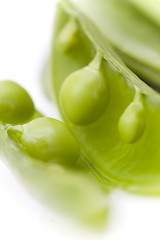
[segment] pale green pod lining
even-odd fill
[[[156,86],[160,85],[160,41],[160,31],[159,25],[157,25],[138,10],[134,7],[130,0],[70,0],[69,2],[76,6],[79,11],[80,11],[85,15],[96,25],[100,32],[112,45],[115,49],[120,54],[122,58],[129,67],[138,74],[149,83]],[[139,3],[136,5],[141,5],[140,9],[150,9],[146,6],[153,5],[148,12],[155,18],[159,18],[159,13],[160,5],[158,0],[156,4],[155,1],[150,0],[144,1],[146,0],[134,0]]]
[[[16,138],[13,137],[14,131],[12,132],[10,126],[4,126],[0,123],[0,137],[1,155],[4,159],[4,161],[7,165],[18,178],[33,195],[41,201],[52,209],[61,211],[64,215],[64,213],[88,226],[95,228],[102,228],[105,226],[108,213],[108,202],[107,197],[108,193],[104,194],[100,187],[98,182],[93,175],[89,173],[87,169],[69,169],[64,167],[57,164],[41,161],[34,158],[28,154],[26,152],[23,148],[21,148],[16,135]],[[11,127],[15,130],[21,132],[21,126]],[[7,132],[13,135],[8,136]]]
[[[108,181],[115,186],[134,192],[146,194],[160,194],[160,181],[159,148],[160,136],[158,126],[160,119],[160,95],[144,83],[135,75],[130,71],[115,53],[107,41],[101,30],[88,17],[83,11],[80,11],[78,4],[72,5],[70,1],[65,0],[59,5],[57,14],[51,60],[51,70],[52,82],[60,111],[66,123],[74,133],[80,143],[82,151],[88,162],[88,166],[100,176],[104,179],[104,182]],[[108,105],[103,115],[96,121],[86,126],[75,125],[64,115],[63,110],[59,101],[59,97],[62,85],[67,77],[74,72],[89,65],[97,50],[100,52],[103,57],[101,68],[103,72],[107,86],[108,96]],[[63,25],[70,16],[74,16],[79,22],[81,32],[88,37],[83,40],[89,47],[87,56],[76,57],[72,59],[68,56],[58,53],[56,47],[56,40]],[[135,89],[139,89],[143,97],[144,121],[141,128],[142,130],[141,135],[133,144],[129,144],[121,138],[118,129],[118,124],[121,117],[126,109],[133,101],[135,94]],[[91,52],[91,58],[87,58]],[[81,45],[76,46],[82,49]],[[140,121],[137,126],[141,126]],[[62,65],[64,72],[61,71]]]
[[[143,11],[141,12],[143,13],[157,24],[160,26],[160,0],[127,0],[132,3],[134,7],[136,7],[139,11]]]

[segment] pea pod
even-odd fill
[[[113,50],[108,41],[107,31],[106,27],[109,10],[104,17],[103,10],[107,10],[107,6],[112,6],[111,1],[101,1],[102,5],[97,1],[79,1],[73,4],[71,1],[64,0],[57,6],[57,14],[55,24],[51,58],[50,60],[51,76],[50,81],[52,81],[53,89],[56,96],[58,106],[63,118],[78,140],[82,151],[86,158],[91,170],[95,170],[103,179],[108,181],[114,186],[122,188],[126,190],[143,194],[160,194],[160,166],[159,162],[160,152],[159,148],[160,134],[159,128],[160,114],[160,95],[143,82],[130,70],[125,65]],[[90,103],[93,99],[89,97],[94,95],[94,90],[87,85],[86,76],[81,79],[84,83],[84,89],[89,94],[82,106],[85,106],[78,109],[72,107],[82,96],[82,102],[84,91],[81,92],[78,84],[76,89],[77,76],[83,76],[85,69],[91,66],[96,70],[94,77],[98,80],[97,76],[102,76],[107,90],[107,96],[104,101],[98,101],[104,110],[96,119],[91,113],[93,118],[91,123],[88,114],[90,110],[96,114],[99,109],[95,105]],[[64,52],[60,52],[57,47],[59,36],[68,21],[74,18],[79,28],[79,33],[84,39],[77,46],[72,49],[72,55]],[[81,120],[81,115],[88,120],[82,123],[74,120],[75,113],[79,120]],[[67,103],[73,111],[69,114],[66,107]],[[66,86],[69,80],[73,82],[68,88]],[[91,73],[87,72],[89,80],[91,77]],[[113,4],[121,5],[114,0]],[[89,107],[87,113],[85,104]],[[97,59],[97,54],[102,56]],[[79,56],[75,53],[79,50]],[[65,94],[61,93],[66,89]],[[125,45],[123,41],[119,43]],[[159,49],[159,44],[155,44]],[[51,89],[49,94],[53,93]],[[67,90],[69,93],[67,97]],[[78,106],[82,105],[78,103]]]
[[[160,25],[160,1],[158,0],[154,1],[146,0],[137,1],[139,0],[129,0],[133,5],[135,7],[143,13],[158,25]]]
[[[106,189],[106,195],[100,186],[98,179],[91,174],[84,163],[84,156],[81,154],[79,144],[67,127],[60,121],[50,118],[43,117],[37,110],[32,117],[22,125],[14,125],[0,122],[0,150],[5,162],[18,176],[24,183],[30,191],[34,193],[36,197],[40,198],[44,202],[53,208],[57,207],[62,211],[88,225],[96,227],[103,227],[106,221],[108,204],[106,198],[109,189]],[[22,114],[23,113],[25,106],[28,110],[30,106],[30,101],[23,101],[26,96],[31,100],[29,95],[19,95],[22,93],[28,94],[19,85],[7,81],[2,83],[0,91],[2,92],[3,103],[6,107],[5,100],[8,105],[12,105],[14,102],[14,108],[9,116],[9,123],[13,120],[12,116],[16,116],[17,110],[21,109]],[[6,112],[1,110],[0,120],[4,118]],[[17,118],[18,122],[19,124],[22,119]],[[10,90],[9,86],[14,86]],[[3,91],[7,87],[7,91]],[[16,89],[16,95],[15,95],[15,87]]]
[[[160,7],[159,1],[150,1],[116,0],[77,0],[75,1],[70,1],[76,3],[77,8],[81,11],[96,25],[99,30],[112,45],[127,65],[143,79],[149,83],[153,86],[157,88],[160,86],[160,44],[159,46],[160,38],[160,27],[152,21],[141,12],[134,7],[133,2],[138,2],[137,5],[142,6],[139,8],[147,9],[151,9],[147,12],[151,12],[152,17],[158,18],[158,10]],[[154,12],[151,11],[154,7]]]

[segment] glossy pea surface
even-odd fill
[[[76,140],[67,128],[63,123],[55,119],[42,117],[34,120],[22,126],[9,129],[8,132],[9,136],[14,137],[15,134],[24,148],[30,155],[36,158],[46,161],[51,161],[62,164],[67,166],[71,166],[78,160],[80,153],[79,145]]]
[[[128,143],[134,143],[140,139],[143,134],[145,127],[145,122],[143,114],[143,105],[140,103],[134,103],[134,102],[130,104],[121,117],[118,126],[120,135],[123,140]]]
[[[16,83],[11,81],[1,81],[0,84],[0,121],[4,123],[8,123],[13,125],[22,123],[26,122],[29,118],[31,118],[34,112],[34,106],[31,98],[25,89],[24,89]]]
[[[64,112],[73,124],[84,125],[89,124],[97,120],[104,112],[106,108],[107,104],[107,88],[104,81],[103,77],[99,71],[90,67],[86,67],[73,73],[66,79],[62,87],[60,95],[60,99],[62,107]]]
[[[56,209],[76,219],[84,224],[96,228],[103,227],[106,221],[108,205],[106,201],[106,197],[100,188],[99,183],[93,175],[89,173],[87,169],[72,168],[70,164],[74,157],[74,152],[77,158],[79,154],[74,151],[79,151],[76,141],[72,136],[64,124],[56,120],[52,119],[50,127],[49,128],[48,118],[38,118],[32,126],[36,128],[43,126],[45,132],[47,128],[44,126],[48,125],[48,135],[52,134],[53,138],[57,143],[57,152],[54,148],[54,142],[51,138],[52,144],[48,143],[48,136],[46,140],[44,132],[41,136],[44,135],[43,140],[38,137],[39,130],[37,128],[34,132],[32,128],[20,125],[14,126],[3,126],[0,122],[0,137],[1,155],[4,153],[7,164],[16,174],[23,183],[27,184],[27,190],[31,189],[31,193],[47,204],[50,208],[50,210]],[[53,150],[52,158],[53,162],[42,160],[43,149],[47,152],[46,148],[50,145]],[[56,162],[59,156],[58,149],[61,151],[65,151],[63,157],[69,157],[69,162],[63,161]],[[26,143],[26,139],[22,142],[22,138],[26,132],[31,141]],[[34,146],[43,141],[45,142],[36,147]],[[53,135],[53,129],[55,130],[56,127],[57,131]],[[68,140],[65,142],[61,139],[61,137]],[[39,120],[44,122],[40,124]],[[31,151],[31,143],[33,147]],[[30,154],[26,153],[30,150]]]
[[[160,135],[159,125],[160,117],[160,95],[140,80],[133,72],[128,69],[112,48],[107,39],[97,26],[88,17],[85,11],[79,11],[79,5],[70,4],[72,1],[65,0],[58,9],[56,20],[56,33],[53,40],[53,48],[51,61],[52,73],[51,80],[54,86],[54,93],[56,96],[59,109],[67,125],[73,132],[80,144],[81,150],[89,162],[91,170],[96,170],[98,174],[114,185],[133,192],[137,192],[145,194],[160,194],[160,168],[159,159],[160,153],[159,149]],[[96,50],[105,58],[101,62],[101,71],[104,77],[108,92],[108,104],[102,116],[95,121],[88,125],[75,125],[67,115],[62,104],[60,96],[67,78],[69,78],[76,71],[74,61],[78,70],[91,65],[87,58],[76,57],[70,61],[70,57],[56,51],[57,45],[57,37],[61,31],[61,25],[57,24],[65,22],[67,17],[69,18],[73,15],[79,19],[80,30],[87,36],[91,43],[89,45],[85,37],[85,41],[90,48],[88,46],[88,53],[93,52]],[[136,99],[136,105],[132,104],[135,97],[138,91],[142,97]],[[84,9],[89,13],[92,8],[96,11],[94,4],[90,4],[90,8]],[[77,48],[80,49],[80,42]]]

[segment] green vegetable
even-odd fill
[[[32,111],[33,104],[31,99],[24,89],[14,82],[4,81],[0,83],[1,99],[6,103],[5,108],[1,108],[1,119],[6,116],[7,106],[13,105],[12,111],[9,111],[5,123],[0,122],[0,146],[1,154],[4,158],[5,162],[16,174],[23,181],[26,186],[34,195],[54,209],[57,208],[61,211],[67,213],[68,215],[77,219],[83,223],[95,228],[96,227],[100,228],[104,226],[106,221],[108,210],[108,203],[106,197],[109,191],[109,188],[105,188],[105,194],[99,183],[102,181],[100,177],[94,177],[94,175],[90,173],[85,162],[85,158],[81,152],[78,143],[72,134],[63,123],[55,119],[43,117],[38,111]],[[14,126],[8,123],[20,123],[22,120],[26,122],[24,125],[18,125]]]
[[[8,135],[12,138],[17,140],[29,154],[33,157],[46,161],[51,161],[67,166],[73,166],[78,159],[80,155],[80,151],[79,146],[76,140],[72,135],[64,124],[55,119],[42,117],[34,120],[22,126],[18,126],[12,127],[7,130]]]
[[[106,108],[107,102],[107,90],[103,76],[100,72],[96,65],[94,60],[89,66],[77,71],[73,73],[65,80],[60,93],[60,100],[63,110],[66,115],[70,120],[72,122],[79,125],[84,125],[89,124],[95,121],[102,116]],[[99,61],[99,55],[98,58]],[[97,61],[97,56],[96,59]]]
[[[160,194],[160,165],[159,161],[160,151],[159,147],[160,137],[160,131],[158,127],[160,120],[160,94],[156,92],[139,79],[123,62],[117,54],[118,52],[129,67],[152,84],[160,85],[160,57],[158,8],[155,16],[156,9],[154,3],[150,11],[135,0],[79,0],[75,1],[69,0],[62,0],[57,7],[57,11],[51,56],[49,64],[50,76],[47,72],[45,87],[50,97],[54,95],[65,124],[57,120],[45,117],[35,110],[32,100],[26,91],[15,83],[8,81],[0,82],[0,142],[1,152],[4,156],[7,163],[21,178],[29,188],[33,189],[36,195],[52,206],[56,207],[83,222],[95,227],[104,225],[107,215],[108,206],[104,194],[108,195],[110,188],[117,187],[133,192],[144,194]],[[145,12],[146,18],[141,12]]]
[[[144,108],[143,103],[142,103],[140,98],[141,96],[139,92],[138,92],[135,97],[135,99],[128,107],[124,112],[119,121],[119,125],[118,125],[121,138],[126,142],[129,143],[133,143],[140,139],[145,129],[145,123]]]
[[[149,83],[153,86],[160,87],[160,27],[159,22],[160,2],[153,0],[80,0],[72,1],[69,2],[75,2],[76,7],[90,19],[97,27],[101,34],[105,36],[115,49],[120,55],[126,64],[137,74],[143,79]],[[150,17],[146,17],[139,9],[145,11]],[[158,24],[151,20],[151,18],[155,20]],[[138,11],[135,5],[139,8]]]
[[[160,0],[151,0],[153,1],[147,0],[140,0],[142,1],[136,0],[127,0],[132,3],[134,7],[135,7],[143,13],[158,25],[160,26]]]
[[[134,192],[145,194],[160,194],[160,166],[159,159],[160,153],[159,149],[160,131],[158,127],[160,120],[160,95],[144,83],[126,67],[110,46],[108,38],[113,28],[106,28],[111,23],[120,24],[123,19],[118,15],[114,14],[116,21],[109,20],[109,16],[113,15],[113,11],[123,14],[125,9],[130,9],[127,4],[123,6],[122,1],[101,1],[101,5],[98,1],[78,1],[74,4],[70,1],[64,0],[58,5],[50,63],[52,88],[49,93],[56,96],[58,106],[63,118],[76,137],[80,144],[82,153],[86,158],[91,171],[96,171],[99,176],[110,182],[112,186],[119,187]],[[107,89],[105,101],[100,104],[102,110],[101,115],[97,116],[99,109],[94,103],[93,99],[88,98],[86,93],[90,92],[90,87],[82,91],[79,87],[77,95],[73,94],[76,88],[76,82],[77,80],[83,83],[88,81],[85,75],[82,80],[81,74],[96,58],[97,54],[102,57],[99,61],[99,68]],[[77,20],[79,27],[79,34],[84,36],[83,41],[79,42],[76,48],[72,49],[72,55],[57,50],[57,40],[66,23],[72,18]],[[134,48],[128,46],[128,35],[120,40],[119,35],[116,35],[119,46],[123,46],[133,52],[138,52],[139,48],[137,47],[140,42],[136,39],[137,35],[132,34],[129,39],[134,39],[132,42],[136,43]],[[95,109],[96,113],[92,112],[91,118],[86,114],[88,109]],[[156,42],[153,46],[159,48],[159,42],[150,35],[152,40]],[[125,26],[133,30],[132,26],[136,23],[133,21],[131,25],[127,22]],[[153,59],[145,57],[148,67]],[[78,51],[81,48],[81,54],[77,56],[74,52]],[[142,40],[142,45],[145,51],[146,44]],[[139,55],[144,58],[144,55],[140,49]],[[145,39],[146,43],[150,44],[148,38]],[[85,97],[77,99],[80,95]],[[115,32],[113,27],[114,34],[120,34]],[[122,13],[119,12],[122,8]]]
[[[67,22],[60,34],[57,43],[58,41],[58,44],[59,50],[65,53],[67,53],[75,47],[76,47],[76,45],[79,39],[78,32],[78,27],[75,20],[69,20],[71,21]]]
[[[1,123],[0,134],[1,157],[3,153],[3,155],[7,164],[11,169],[23,182],[28,189],[30,191],[39,199],[54,209],[57,208],[63,213],[65,213],[72,217],[76,218],[84,224],[96,227],[102,227],[105,225],[107,214],[107,200],[102,191],[97,180],[85,169],[78,169],[66,168],[62,165],[53,162],[43,161],[40,159],[35,158],[26,152],[26,150],[21,147],[19,142],[7,135],[7,132],[10,134],[9,127],[6,133],[6,128]]]
[[[0,84],[0,121],[4,123],[9,123],[14,125],[23,123],[30,119],[34,113],[34,106],[32,100],[27,92],[20,86],[14,82],[10,81],[1,81]]]

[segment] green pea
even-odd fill
[[[105,15],[105,11],[101,19],[101,7],[105,10],[105,6],[113,3],[115,10],[119,10],[114,3],[122,4],[117,1],[108,1],[102,0],[100,5],[98,0],[77,0],[75,4],[68,1],[62,1],[58,9],[56,18],[55,27],[56,31],[54,35],[51,56],[51,61],[52,71],[50,81],[54,87],[54,91],[59,109],[66,123],[73,132],[80,143],[82,151],[87,159],[87,163],[90,167],[91,171],[95,172],[104,179],[112,183],[115,187],[119,187],[134,192],[144,194],[159,194],[160,190],[160,168],[159,161],[160,151],[158,147],[160,140],[160,129],[158,128],[160,120],[160,94],[154,91],[143,82],[126,66],[115,52],[109,43],[106,36],[100,27],[105,27],[106,20],[103,25],[97,23],[109,16],[110,13],[106,7],[109,14]],[[76,112],[79,120],[82,116],[88,102],[84,101],[83,107],[78,108],[76,104],[83,98],[78,99],[79,89],[76,76],[73,80],[73,84],[67,84],[66,78],[70,75],[74,74],[76,70],[81,69],[87,65],[96,51],[102,55],[103,61],[99,67],[97,63],[92,64],[94,70],[102,73],[105,78],[108,94],[108,105],[102,117],[92,124],[86,126],[74,125],[71,118]],[[63,53],[57,52],[57,36],[66,20],[72,17],[77,16],[77,20],[80,27],[79,30],[81,35],[86,35],[85,42],[87,45],[86,51],[82,51],[83,57],[75,54],[73,58]],[[142,94],[136,99],[132,100],[136,89]],[[73,89],[77,87],[77,92],[72,96]],[[92,53],[90,60],[85,56]],[[91,117],[96,115],[97,108]],[[84,3],[84,9],[79,7]],[[82,94],[89,89],[85,88]],[[96,21],[92,20],[97,15]],[[67,90],[64,93],[64,85]],[[92,14],[91,8],[96,15]],[[85,80],[84,85],[89,81]],[[75,109],[72,107],[75,103]],[[126,108],[125,114],[122,114]],[[152,61],[149,57],[147,60]],[[68,107],[66,112],[65,106]],[[116,41],[120,40],[117,37]],[[87,100],[88,95],[85,95]],[[108,34],[108,27],[106,33]]]
[[[120,135],[123,140],[128,143],[133,143],[139,140],[143,134],[145,128],[145,124],[143,110],[143,106],[141,102],[134,102],[130,104],[121,117],[119,121],[119,125],[118,126]]]
[[[27,121],[33,115],[34,111],[34,106],[31,98],[27,92],[20,86],[16,83],[11,81],[1,81],[0,84],[0,121],[4,123],[12,124],[13,125],[23,123]]]
[[[68,77],[63,84],[60,94],[60,99],[63,110],[66,115],[72,123],[79,125],[83,125],[90,124],[97,120],[101,117],[105,110],[107,105],[107,88],[103,77],[101,73],[96,69],[90,67],[86,67],[82,69],[75,72]]]
[[[78,159],[80,155],[80,151],[79,146],[76,140],[65,125],[61,122],[55,119],[42,117],[34,120],[22,126],[18,126],[12,127],[7,130],[8,135],[12,138],[18,141],[29,154],[34,157],[46,161],[50,161],[62,164],[66,166],[72,166]]]
[[[67,22],[64,26],[59,35],[58,40],[58,46],[60,51],[66,53],[67,53],[77,44],[79,37],[78,38],[78,33],[79,29],[77,24],[75,20],[71,20]]]

